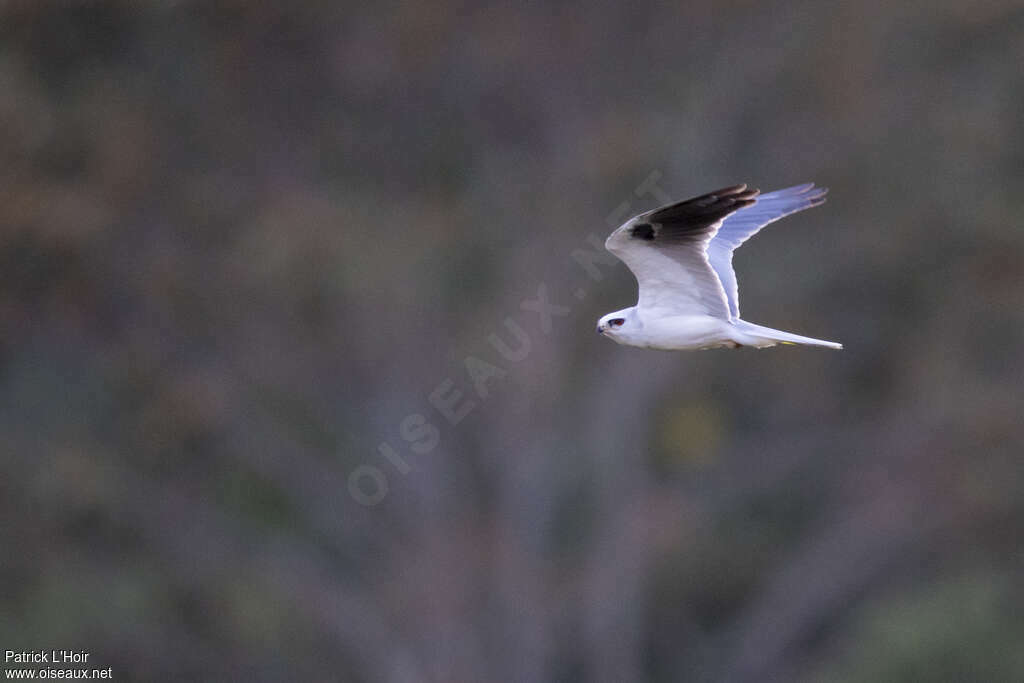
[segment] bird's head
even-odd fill
[[[607,314],[598,321],[597,328],[597,332],[610,337],[615,340],[621,332],[627,331],[634,319],[634,315],[635,311],[631,308]]]

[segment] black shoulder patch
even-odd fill
[[[653,226],[648,223],[640,223],[633,226],[631,230],[631,237],[649,241],[654,240],[655,234]]]

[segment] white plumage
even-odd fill
[[[842,344],[797,335],[749,323],[740,318],[737,283],[732,264],[732,252],[764,226],[787,215],[823,203],[827,190],[809,183],[761,195],[745,185],[737,185],[635,216],[614,231],[606,241],[606,248],[626,264],[639,282],[638,305],[602,316],[597,330],[621,344],[669,350],[748,346],[763,348],[782,343],[814,345],[840,349]]]

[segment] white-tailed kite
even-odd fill
[[[596,330],[620,344],[667,350],[683,350],[745,346],[764,348],[780,344],[802,344],[842,349],[839,343],[801,336],[749,323],[740,318],[737,285],[732,263],[733,251],[766,225],[787,215],[824,203],[827,190],[809,183],[761,195],[741,184],[637,215],[612,233],[604,246],[627,265],[639,283],[638,305],[602,316]]]

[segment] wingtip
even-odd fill
[[[809,202],[809,206],[816,206],[825,202],[825,198],[829,191],[828,187],[815,187],[813,183],[809,183],[799,187],[807,188],[793,194],[799,196],[801,200]]]

